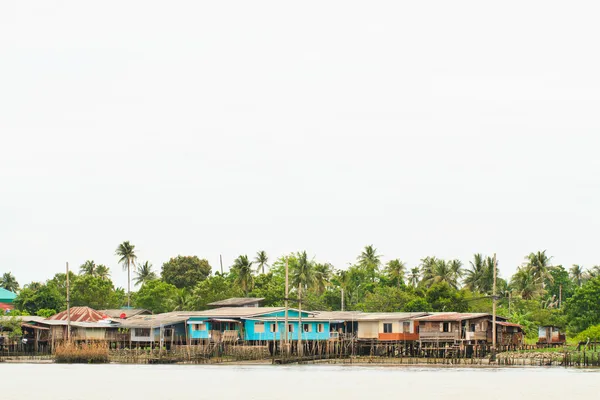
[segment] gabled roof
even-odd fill
[[[71,322],[97,322],[107,318],[107,316],[89,307],[70,307],[70,316]],[[47,318],[49,320],[58,320],[67,321],[68,319],[67,312],[66,310]]]
[[[120,319],[121,315],[124,314],[126,319],[139,315],[151,315],[152,313],[151,311],[144,309],[109,309],[105,310],[99,310],[98,312],[106,315],[111,318]]]
[[[370,321],[391,320],[395,320],[400,321],[404,320],[417,319],[426,316],[430,313],[424,312],[383,312],[381,313],[364,313],[357,316],[357,320],[362,321]]]
[[[219,307],[240,307],[255,304],[257,304],[265,299],[263,298],[230,298],[224,300],[208,303],[208,306]]]
[[[3,302],[8,303],[12,303],[17,296],[16,294],[10,291],[0,287],[0,301]]]
[[[464,313],[451,312],[447,313],[441,313],[425,316],[417,319],[420,321],[431,321],[435,322],[440,321],[459,321],[487,317],[491,319],[492,315],[488,313]],[[500,320],[507,320],[504,317],[496,316],[497,321]]]
[[[338,321],[354,321],[358,320],[361,316],[367,314],[360,311],[317,311],[316,317],[318,317],[329,321],[333,320]]]
[[[267,314],[284,311],[285,307],[224,307],[222,308],[216,308],[203,311],[189,312],[182,311],[180,312],[175,312],[179,315],[183,315],[191,317],[223,317],[236,318],[255,317],[264,316]],[[310,315],[314,315],[317,313],[310,311],[302,310],[302,313],[306,313]],[[299,310],[291,308],[287,310],[298,312]]]

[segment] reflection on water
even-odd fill
[[[24,396],[48,400],[63,399],[142,399],[147,400],[162,399],[287,399],[378,399],[408,396],[421,399],[459,398],[463,400],[518,399],[569,399],[598,398],[600,389],[600,370],[586,370],[551,368],[507,368],[495,369],[392,367],[320,366],[178,366],[90,365],[46,365],[0,364],[1,392],[1,399],[20,399]]]

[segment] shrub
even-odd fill
[[[109,353],[107,344],[101,343],[83,344],[79,345],[71,343],[64,343],[56,347],[54,352],[55,362],[60,363],[109,363]]]

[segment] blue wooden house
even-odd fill
[[[283,339],[282,334],[285,330],[285,309],[281,307],[254,307],[250,308],[230,307],[209,310],[197,313],[188,318],[188,336],[192,342],[233,342],[241,340],[248,342],[277,341]],[[293,309],[288,309],[288,323],[287,332],[290,340],[298,340],[300,318],[302,325],[300,329],[303,341],[328,340],[330,335],[329,321],[318,317],[314,312],[303,311],[299,319],[300,311]]]

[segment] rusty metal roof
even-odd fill
[[[518,324],[514,323],[507,322],[503,321],[496,321],[497,326],[498,325],[510,327],[517,327],[522,329],[522,326]]]
[[[107,318],[107,316],[89,307],[70,307],[70,318],[72,322],[97,322]],[[66,310],[47,318],[49,320],[57,320],[68,321],[67,312]]]
[[[125,315],[125,319],[130,318],[137,315],[151,315],[152,313],[151,311],[144,309],[109,309],[105,310],[99,310],[98,312],[106,315],[111,318],[121,319],[120,318],[123,313]]]

